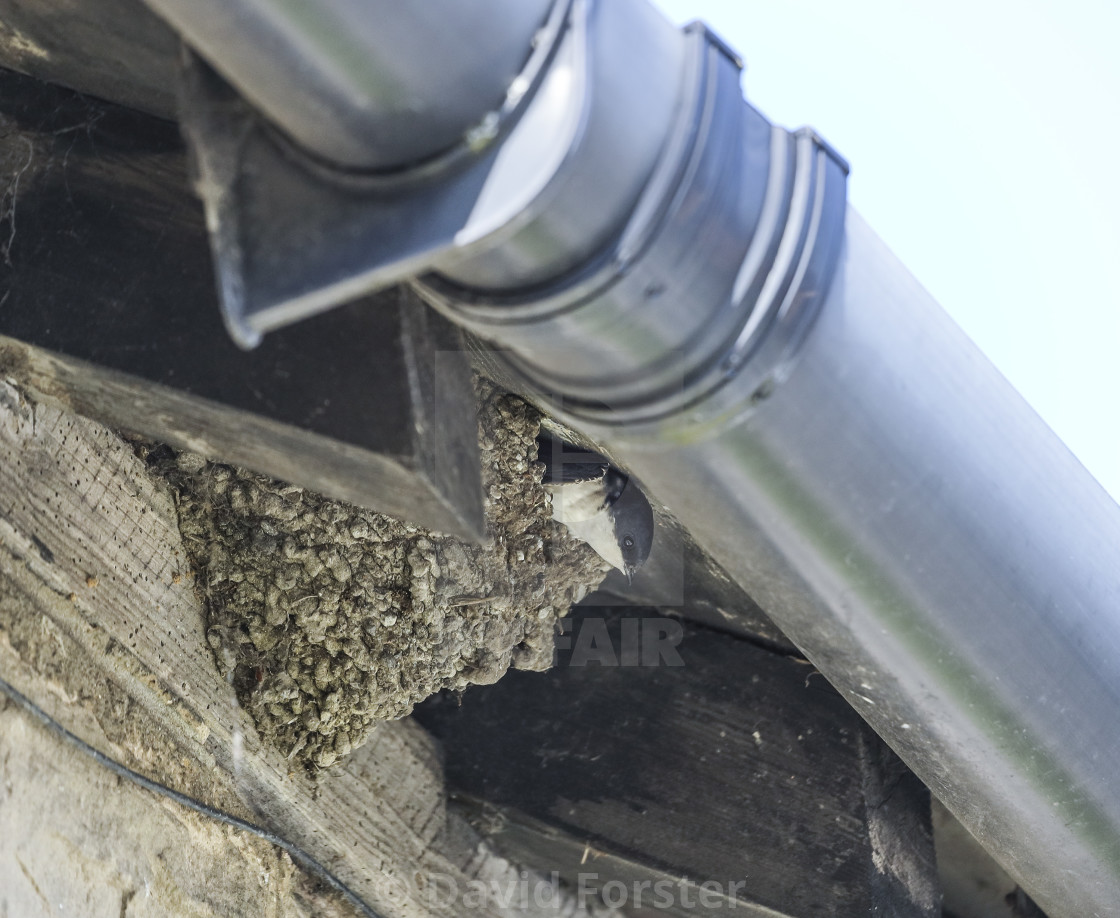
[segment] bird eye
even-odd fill
[[[631,536],[626,536],[623,541],[623,544],[625,548],[629,549],[634,547],[634,540]]]

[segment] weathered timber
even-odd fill
[[[457,814],[446,812],[443,783],[435,750],[424,732],[408,721],[380,724],[369,742],[338,767],[315,778],[294,770],[278,752],[262,746],[204,642],[203,612],[188,570],[170,495],[150,479],[143,465],[111,431],[0,381],[0,665],[5,678],[59,722],[130,767],[205,801],[264,824],[309,852],[387,918],[451,916],[471,911],[461,900],[433,899],[428,893],[431,883],[455,883],[461,891],[472,881],[484,881],[488,890],[518,881],[519,868],[494,854]],[[66,913],[81,912],[83,892],[92,896],[106,883],[141,889],[146,876],[167,876],[168,864],[158,847],[142,848],[139,862],[111,857],[114,833],[144,832],[147,825],[127,825],[113,820],[117,803],[133,813],[135,802],[99,794],[72,799],[69,816],[50,824],[46,835],[73,844],[86,861],[92,845],[121,875],[94,872],[84,886],[73,877],[55,877],[62,894],[78,896]],[[555,914],[555,907],[525,911],[506,906],[491,894],[476,903],[490,915]],[[0,890],[29,882],[19,863],[0,859]],[[0,798],[0,828],[18,823],[15,812]],[[67,787],[42,783],[37,791],[53,798],[67,793]],[[178,812],[174,806],[152,797],[152,812]],[[219,873],[227,869],[220,855],[203,863]],[[58,807],[43,807],[42,818],[68,811]],[[36,789],[20,788],[24,807]],[[175,817],[195,826],[191,813]],[[33,876],[42,890],[43,874]]]
[[[166,118],[174,118],[176,110],[177,65],[180,43],[178,35],[149,9],[143,0],[0,0],[0,67],[7,68],[90,95]]]
[[[645,882],[646,906],[710,915],[734,908],[747,915],[823,916],[884,915],[930,918],[939,914],[939,897],[931,835],[928,792],[812,667],[729,636],[689,623],[678,646],[658,655],[656,625],[673,626],[636,610],[586,609],[573,620],[570,649],[560,654],[557,668],[545,674],[513,673],[494,686],[470,690],[460,699],[440,697],[419,708],[416,716],[444,744],[447,780],[474,821],[504,854],[554,868],[570,885],[601,888],[610,903],[612,879],[623,883],[634,908],[635,883]],[[665,884],[660,906],[655,900],[658,881]],[[716,884],[701,898],[702,883]]]
[[[0,372],[48,393],[84,415],[437,530],[478,539],[483,526],[471,373],[456,330],[403,289],[371,297],[269,336],[259,348],[246,354],[232,343],[221,322],[202,208],[189,186],[186,153],[175,124],[0,70]]]
[[[85,918],[115,918],[145,915],[186,915],[192,918],[224,918],[231,915],[253,915],[262,918],[306,918],[314,895],[300,888],[300,879],[287,857],[272,846],[251,836],[235,834],[219,823],[173,807],[155,805],[149,792],[119,780],[113,773],[60,740],[0,698],[0,914],[14,918],[75,913]],[[10,674],[21,660],[9,645],[0,644],[0,670]],[[55,646],[73,656],[76,648],[61,639]],[[1,600],[4,613],[15,598],[6,593]],[[135,748],[151,749],[146,741]]]

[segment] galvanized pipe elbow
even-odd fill
[[[793,134],[772,124],[744,101],[739,84],[741,65],[736,56],[700,25],[688,28],[682,98],[660,154],[625,222],[589,257],[531,285],[490,272],[488,287],[478,285],[472,261],[456,264],[457,274],[438,269],[414,282],[425,297],[460,324],[508,349],[507,359],[533,391],[563,400],[565,410],[589,423],[627,430],[671,416],[689,404],[704,412],[730,410],[720,392],[733,377],[737,391],[749,376],[750,394],[771,384],[791,356],[826,293],[843,233],[847,164],[810,130]],[[594,167],[577,144],[572,154],[573,169]],[[576,213],[596,212],[592,198],[570,204]],[[501,242],[498,252],[521,243],[516,235]],[[626,106],[624,100],[611,99],[611,110]]]
[[[539,32],[547,21],[554,0],[315,0],[146,0],[149,6],[177,30],[191,46],[292,140],[325,162],[353,170],[395,171],[431,159],[460,143],[502,107],[510,88],[530,57]]]

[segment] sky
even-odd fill
[[[1120,4],[1115,0],[848,0],[654,0],[671,19],[681,23],[701,18],[746,59],[745,97],[773,121],[787,127],[812,126],[852,164],[848,200],[1112,495],[1120,501],[1120,49]]]

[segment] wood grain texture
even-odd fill
[[[80,752],[65,746],[12,705],[6,710],[0,705],[0,916],[17,918],[76,913],[84,918],[151,918],[170,915],[210,918],[249,914],[263,918],[307,918],[295,874],[289,859],[271,845],[176,806],[155,806],[149,792],[124,782]],[[11,654],[0,648],[0,667],[12,672]]]
[[[706,628],[684,623],[676,660],[641,657],[642,630],[671,624],[647,611],[591,609],[574,618],[570,650],[560,654],[557,667],[543,675],[514,673],[498,684],[466,693],[461,702],[441,697],[418,709],[417,716],[446,747],[448,785],[467,796],[467,811],[502,850],[554,860],[575,883],[581,871],[599,872],[599,880],[669,879],[697,886],[711,880],[726,892],[736,882],[735,904],[747,913],[816,918],[865,914],[934,918],[939,906],[927,791],[811,666]],[[707,912],[719,912],[731,903],[722,900]]]
[[[177,125],[0,70],[0,371],[63,401],[76,413],[216,459],[244,467],[440,531],[480,540],[483,525],[470,371],[457,330],[405,291],[396,289],[364,298],[273,334],[251,353],[240,350],[229,337],[221,318],[203,210],[191,187],[186,153]]]
[[[26,640],[24,663],[10,636],[34,617],[73,655],[93,662],[95,675],[118,689],[125,709],[134,709],[167,754],[146,753],[144,743],[118,744],[103,750],[160,781],[195,775],[186,792],[210,789],[212,803],[261,822],[303,847],[388,918],[407,918],[463,912],[457,903],[433,904],[425,892],[434,877],[449,878],[464,888],[470,880],[505,882],[520,869],[493,854],[457,816],[447,814],[438,756],[429,738],[411,722],[379,725],[371,742],[336,769],[315,779],[290,771],[280,754],[261,746],[228,685],[219,678],[204,637],[202,608],[187,570],[170,496],[154,483],[127,446],[108,430],[0,381],[0,576],[8,593],[23,596],[23,604],[5,605],[6,650],[0,656],[6,678],[95,745],[121,726],[103,709],[98,730],[89,709],[101,692],[96,685],[63,685],[82,670],[73,662],[57,665],[54,675]],[[494,900],[481,905],[493,914],[513,913]]]
[[[177,64],[180,42],[176,33],[139,0],[0,0],[0,65],[43,80],[170,119],[176,117]]]

